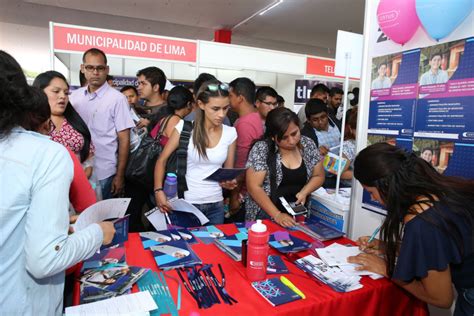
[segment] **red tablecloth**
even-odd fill
[[[224,269],[227,284],[226,288],[231,296],[240,302],[231,306],[223,303],[215,305],[208,309],[198,309],[195,302],[186,290],[182,286],[182,304],[179,315],[189,315],[192,311],[196,311],[201,315],[257,315],[261,316],[272,315],[289,315],[293,316],[314,315],[365,315],[369,316],[378,315],[399,315],[422,316],[428,315],[426,305],[386,279],[373,280],[368,277],[362,277],[363,288],[349,293],[337,293],[327,286],[312,279],[293,264],[285,260],[291,274],[285,274],[306,296],[307,298],[279,306],[273,307],[253,289],[245,275],[245,269],[240,262],[234,261],[214,245],[206,245],[201,243],[191,246],[204,263],[216,265],[214,271],[219,278],[217,263],[221,263]],[[130,233],[128,242],[125,243],[127,265],[145,267],[157,271],[158,268],[150,250],[144,250],[138,234]],[[234,225],[220,225],[219,227],[225,234],[235,234],[237,230]],[[166,279],[176,303],[176,298],[178,285],[174,280]],[[79,304],[79,282],[75,283],[74,304]],[[279,226],[270,222],[266,222],[270,232],[281,230]],[[296,236],[311,242],[311,238],[300,232],[291,232]],[[179,279],[175,271],[169,271],[165,274]],[[349,243],[349,239],[338,239],[339,243]],[[276,254],[276,250],[270,249],[270,254]],[[306,253],[298,253],[299,257],[306,255]],[[137,290],[135,285],[133,291]]]

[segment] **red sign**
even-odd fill
[[[53,46],[55,50],[83,52],[92,47],[98,48],[102,50],[107,54],[122,56],[127,56],[178,61],[196,62],[197,45],[195,41],[176,40],[167,38],[114,32],[55,25],[53,31],[54,37]]]
[[[307,62],[306,73],[309,74],[323,76],[332,77],[336,77],[334,74],[335,64],[335,60],[333,59],[324,59],[311,57],[307,57]]]
[[[307,61],[306,72],[308,74],[322,76],[340,78],[344,78],[340,76],[335,76],[334,72],[335,70],[335,60],[333,59],[326,59],[311,57],[307,57]],[[351,78],[353,77],[349,78],[353,80],[358,80],[358,78]]]

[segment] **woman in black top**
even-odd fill
[[[324,181],[324,171],[322,163],[322,159],[316,146],[310,138],[300,135],[299,120],[296,114],[287,108],[278,108],[269,112],[265,124],[265,132],[263,140],[258,141],[251,149],[247,163],[246,184],[249,195],[246,200],[246,220],[254,220],[258,218],[272,218],[279,224],[283,226],[292,226],[296,223],[293,218],[287,214],[278,197],[284,197],[289,202],[305,204],[309,195],[321,186]]]
[[[368,243],[369,237],[361,237],[358,241],[365,253],[349,259],[349,262],[360,264],[360,269],[376,272],[391,278],[397,284],[421,300],[438,307],[449,308],[453,301],[452,283],[456,287],[458,294],[454,316],[474,314],[474,181],[441,175],[427,162],[413,154],[385,143],[379,143],[368,147],[359,153],[354,163],[354,176],[372,196],[376,200],[383,204],[387,210],[387,215],[381,227],[381,239]]]

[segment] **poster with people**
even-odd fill
[[[373,58],[372,65],[371,100],[369,110],[369,134],[373,133],[378,134],[386,134],[398,136],[413,137],[414,114],[417,96],[418,70],[420,55],[420,49]]]
[[[438,172],[450,175],[474,178],[474,50],[474,38],[465,39],[431,46],[421,49],[419,68],[419,91],[416,115],[413,151],[432,165]]]
[[[375,143],[384,142],[411,150],[412,146],[413,131],[415,116],[415,110],[418,93],[418,68],[420,57],[420,49],[410,50],[410,51],[397,53],[373,58],[372,63],[371,90],[371,98],[369,111],[368,146]],[[385,214],[383,206],[371,198],[370,194],[364,190],[362,203],[364,207],[378,213]]]

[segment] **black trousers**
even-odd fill
[[[154,207],[154,206],[150,199],[151,192],[146,188],[139,184],[134,183],[125,179],[125,196],[131,198],[131,201],[127,209],[126,214],[130,214],[129,223],[129,232],[142,232],[146,230],[146,228],[142,220],[143,208],[146,204],[148,210]]]

